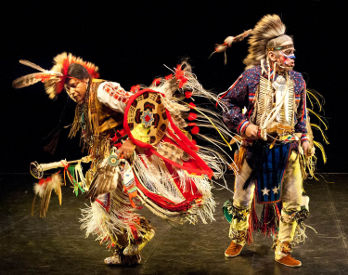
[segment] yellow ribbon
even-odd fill
[[[189,103],[183,102],[191,108],[195,109],[195,110],[201,114],[209,121],[219,134],[223,140],[227,145],[232,152],[232,149],[229,143],[222,134],[218,128],[208,116],[204,113],[198,109],[198,108],[188,104]]]

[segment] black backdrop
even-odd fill
[[[150,84],[155,77],[162,76],[170,73],[162,64],[174,67],[183,58],[188,57],[194,72],[204,87],[218,93],[226,90],[244,69],[242,62],[247,53],[247,45],[245,41],[234,45],[228,52],[228,65],[223,65],[223,54],[207,59],[217,42],[222,42],[227,35],[236,35],[247,29],[252,28],[261,17],[268,13],[276,13],[280,15],[287,27],[287,33],[293,35],[296,49],[296,70],[304,74],[308,87],[319,91],[326,97],[325,116],[329,123],[328,136],[331,144],[326,147],[329,162],[324,166],[319,163],[319,170],[323,172],[348,172],[347,147],[345,143],[347,88],[343,67],[347,62],[346,43],[344,38],[346,34],[346,18],[343,7],[333,1],[267,1],[144,1],[138,2],[126,1],[78,1],[70,2],[28,1],[24,3],[11,1],[3,10],[1,21],[2,36],[1,43],[3,47],[1,59],[1,160],[0,173],[27,173],[29,161],[49,162],[63,158],[71,159],[81,154],[76,148],[77,140],[67,141],[63,135],[58,145],[57,153],[52,156],[43,151],[44,138],[56,126],[66,99],[66,94],[55,101],[48,100],[41,83],[25,89],[15,90],[11,88],[12,79],[33,71],[18,63],[18,59],[27,59],[46,68],[52,67],[52,58],[59,53],[67,51],[94,63],[100,67],[101,78],[119,82],[127,90],[134,84]],[[71,121],[73,114],[73,104],[69,103],[64,120]]]

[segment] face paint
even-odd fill
[[[294,53],[292,53],[288,55],[281,51],[279,53],[281,54],[280,58],[281,64],[285,65],[285,67],[292,67],[290,68],[294,67],[294,63],[295,57]]]
[[[288,55],[281,51],[280,53],[286,58],[289,59],[295,59],[295,57],[294,53]]]

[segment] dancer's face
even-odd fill
[[[80,80],[81,79],[74,78],[70,78],[67,82],[67,83],[65,87],[68,94],[77,104],[81,104],[83,103],[85,98],[89,80],[88,78]]]
[[[294,52],[295,54],[295,49],[291,40],[283,42],[281,45],[279,45],[281,49],[279,50],[268,51],[268,56],[271,61],[272,64],[277,63],[277,70],[282,71],[292,71],[295,65],[295,57]]]
[[[287,71],[289,71],[293,69],[295,65],[295,56],[294,54],[295,50],[293,46],[293,44],[291,47],[283,50],[280,50],[278,54],[278,58],[279,66],[283,69]]]

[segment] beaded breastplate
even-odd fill
[[[252,117],[253,123],[259,126],[262,126],[268,118],[269,123],[267,123],[268,127],[267,128],[271,127],[274,123],[278,123],[289,126],[293,127],[294,125],[295,106],[294,87],[294,82],[288,79],[282,91],[277,91],[269,80],[264,77],[260,75],[260,82],[256,102],[255,109],[254,113]],[[277,105],[279,106],[276,115],[274,109]],[[272,116],[271,112],[274,114]]]

